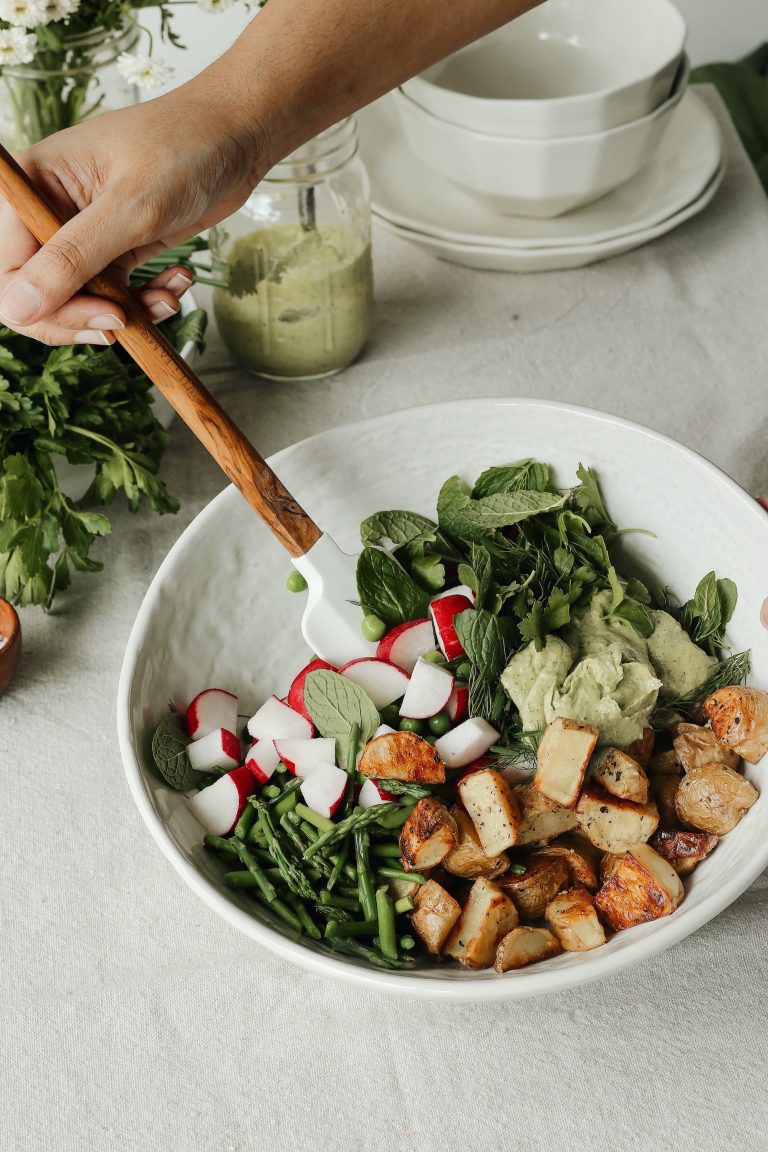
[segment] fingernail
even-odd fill
[[[176,310],[170,306],[166,301],[159,301],[149,306],[149,313],[152,319],[157,322],[163,321],[176,313]]]
[[[107,330],[122,330],[125,326],[123,322],[115,315],[111,314],[103,314],[92,317],[88,320],[87,325],[88,329]]]
[[[111,342],[104,331],[97,331],[83,330],[75,333],[74,338],[74,343],[79,344],[87,343],[97,345],[110,345]]]
[[[42,304],[42,298],[33,285],[25,281],[16,281],[7,287],[0,298],[0,315],[12,324],[23,325],[32,320],[39,310]]]
[[[175,295],[180,296],[189,289],[193,282],[193,278],[180,272],[176,272],[166,284],[166,288],[173,292]]]
[[[768,628],[768,597],[763,603],[761,611],[760,618],[761,622],[764,627]]]

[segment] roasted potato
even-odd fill
[[[363,775],[375,778],[399,780],[424,784],[436,784],[445,782],[445,766],[433,747],[421,737],[413,733],[398,732],[381,735],[368,743],[358,764],[358,769]]]
[[[655,741],[655,732],[651,727],[645,728],[641,737],[623,749],[626,753],[638,762],[646,771],[653,754]]]
[[[737,769],[739,765],[739,756],[731,749],[720,743],[711,729],[688,723],[682,722],[676,725],[673,743],[676,760],[685,772],[710,763],[719,763],[732,769]]]
[[[647,803],[648,798],[649,784],[647,775],[640,763],[624,751],[617,748],[608,747],[602,749],[593,757],[590,769],[591,778],[614,796],[641,804]]]
[[[547,905],[558,892],[569,883],[570,877],[569,869],[565,860],[561,858],[532,857],[527,861],[525,873],[519,874],[510,873],[499,880],[498,884],[513,900],[521,918],[529,920],[541,919]]]
[[[650,776],[654,776],[673,775],[680,776],[683,770],[677,758],[674,748],[662,752],[652,757],[649,763],[648,772]]]
[[[492,965],[497,946],[502,937],[518,924],[518,913],[512,900],[493,883],[483,878],[478,878],[473,884],[459,919],[452,931],[444,948],[444,953],[469,968],[486,968]]]
[[[461,906],[442,886],[430,879],[426,884],[420,885],[414,900],[414,910],[411,915],[412,926],[430,953],[438,955],[461,914]]]
[[[404,870],[409,871],[416,871],[433,867],[441,862],[456,845],[458,841],[458,832],[455,820],[446,807],[436,797],[426,797],[419,800],[411,812],[402,828],[399,839],[399,844]]]
[[[599,735],[597,728],[559,717],[547,725],[538,747],[537,756],[537,768],[533,784],[543,795],[565,807],[574,807],[578,799],[588,764]]]
[[[595,847],[582,832],[572,832],[562,836],[550,844],[539,847],[530,859],[546,856],[547,857],[559,857],[565,860],[569,867],[571,885],[583,887],[590,891],[594,892],[598,886],[598,853]]]
[[[501,852],[517,843],[520,814],[519,806],[508,784],[497,771],[489,768],[465,776],[459,783],[460,798],[475,828],[482,850],[490,857],[498,856]]]
[[[619,863],[623,858],[623,854],[609,853],[605,853],[601,859],[599,869],[601,885],[611,878]]]
[[[393,900],[397,900],[407,897],[414,897],[422,885],[415,881],[408,881],[400,879],[388,879],[388,891]]]
[[[609,878],[595,895],[595,905],[604,920],[617,931],[669,915],[680,903],[684,894],[682,882],[672,866],[647,844],[641,843],[635,845],[618,860]]]
[[[454,875],[466,878],[472,878],[482,875],[491,880],[509,869],[509,860],[505,853],[490,857],[485,854],[480,843],[476,829],[468,814],[461,804],[456,804],[450,810],[457,827],[457,844],[442,862],[445,869]]]
[[[740,773],[718,764],[701,766],[685,774],[680,783],[675,796],[675,808],[679,820],[684,826],[719,835],[723,835],[732,830],[758,798],[758,791]]]
[[[757,763],[768,751],[768,694],[747,686],[732,686],[720,689],[706,699],[703,707],[717,739],[730,748],[739,756],[752,763]]]
[[[590,950],[605,943],[605,935],[603,927],[598,918],[592,898],[586,889],[579,886],[562,891],[550,902],[545,911],[546,920],[563,949],[567,951],[583,951]]]
[[[558,954],[561,950],[559,943],[547,928],[522,926],[513,929],[505,935],[498,945],[493,966],[496,972],[500,974],[510,970],[517,969]]]
[[[520,807],[521,817],[517,840],[518,845],[541,844],[551,840],[563,833],[573,829],[577,826],[577,819],[574,809],[566,808],[547,798],[531,784],[522,784],[514,787],[512,791]]]
[[[675,806],[675,800],[681,780],[680,776],[663,775],[652,778],[651,785],[652,797],[658,808],[661,828],[674,829],[680,825]]]
[[[650,846],[673,866],[679,875],[689,874],[701,860],[711,853],[718,841],[718,836],[711,833],[696,831],[658,829],[649,842]]]
[[[659,822],[658,810],[653,802],[640,805],[615,797],[598,786],[590,784],[583,791],[576,810],[579,826],[595,846],[602,851],[621,853],[636,843],[647,841],[656,829]]]

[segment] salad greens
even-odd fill
[[[336,740],[338,757],[341,762],[346,762],[352,737],[364,744],[369,741],[380,722],[379,713],[366,693],[356,683],[334,671],[322,669],[308,673],[304,687],[304,702],[315,726],[322,735]]]

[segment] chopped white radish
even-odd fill
[[[186,712],[187,731],[192,740],[197,740],[218,729],[224,729],[235,732],[237,728],[237,696],[223,689],[211,688],[200,692],[190,703]]]
[[[286,738],[311,738],[314,734],[314,728],[310,720],[273,695],[262,706],[250,719],[247,726],[249,734],[256,739],[267,738],[272,740]]]
[[[254,780],[248,767],[239,767],[228,773],[189,799],[188,804],[209,835],[226,836],[234,829],[246,805],[248,797],[254,790]]]
[[[302,782],[300,790],[307,806],[313,811],[327,818],[331,817],[336,810],[344,795],[347,782],[347,773],[331,763],[318,765],[312,772],[311,775]]]
[[[240,763],[241,758],[239,740],[235,734],[227,729],[219,728],[187,746],[187,752],[191,766],[195,771],[206,772],[217,768],[224,769],[236,768]]]
[[[456,616],[473,607],[473,603],[467,596],[460,594],[441,596],[438,600],[432,601],[429,610],[434,626],[439,648],[445,658],[450,661],[462,656],[465,653],[457,634],[454,622]]]
[[[362,786],[358,798],[358,805],[365,809],[369,808],[373,806],[391,801],[395,799],[394,795],[385,789],[372,779],[367,779]]]
[[[418,660],[410,679],[400,710],[400,715],[407,718],[422,719],[432,717],[445,708],[453,690],[454,676],[445,668],[422,659]]]
[[[371,739],[375,739],[380,736],[393,733],[397,730],[386,724],[381,724],[374,732]]]
[[[475,591],[468,586],[463,584],[451,588],[445,589],[431,598],[431,603],[453,596],[462,596],[470,600],[472,607],[475,601]]]
[[[254,741],[245,758],[245,764],[251,771],[256,782],[261,785],[267,783],[275,771],[280,760],[274,741],[264,738]]]
[[[376,658],[361,658],[349,662],[340,669],[340,673],[358,685],[369,697],[377,709],[381,709],[403,697],[408,686],[409,677],[402,669],[387,661]]]
[[[434,749],[448,768],[464,767],[485,754],[499,739],[499,733],[482,718],[473,718],[463,722],[435,742]]]
[[[454,726],[462,721],[467,717],[469,708],[469,688],[468,684],[461,682],[456,682],[445,710]]]
[[[297,738],[288,738],[274,741],[274,746],[280,758],[293,775],[304,778],[310,775],[318,765],[325,763],[332,763],[336,754],[336,741],[332,738],[301,739]]]
[[[430,619],[404,622],[388,631],[379,643],[376,652],[377,658],[388,661],[402,669],[410,675],[419,657],[436,650],[436,645],[433,626]]]
[[[305,666],[295,678],[290,687],[286,701],[290,707],[311,722],[311,718],[304,702],[304,686],[307,675],[311,672],[321,670],[337,671],[331,664],[319,659],[315,659]]]

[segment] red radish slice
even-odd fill
[[[382,724],[375,730],[371,739],[375,739],[380,736],[393,733],[397,730],[386,724]]]
[[[220,728],[195,741],[188,746],[187,751],[192,768],[203,773],[216,768],[227,769],[237,768],[241,760],[239,739],[233,732]]]
[[[273,695],[261,707],[248,722],[248,731],[251,736],[260,739],[304,738],[309,739],[315,734],[312,722]]]
[[[312,772],[311,775],[302,782],[300,790],[307,806],[320,815],[330,818],[336,810],[344,795],[347,782],[347,773],[331,763],[318,765]]]
[[[197,740],[218,729],[225,729],[229,731],[237,731],[237,696],[223,689],[211,688],[200,692],[190,703],[186,712],[186,721],[188,734],[193,740]]]
[[[266,784],[274,773],[280,760],[274,742],[266,738],[262,738],[255,741],[246,755],[245,764],[251,771],[256,782],[261,785]]]
[[[337,671],[331,664],[319,659],[310,662],[296,677],[290,687],[286,701],[290,707],[311,722],[311,718],[304,703],[304,686],[307,675],[311,672],[321,670]]]
[[[485,754],[499,740],[499,733],[482,718],[473,718],[463,722],[435,742],[434,749],[448,768],[464,767]]]
[[[402,669],[410,675],[418,658],[436,650],[434,630],[430,619],[405,622],[388,631],[379,643],[376,653],[377,658],[388,661]]]
[[[475,598],[475,594],[473,589],[466,585],[459,585],[452,588],[445,589],[430,599],[432,603],[456,595],[463,596],[471,601],[471,606],[474,606]]]
[[[275,741],[274,746],[280,758],[293,775],[305,778],[311,774],[317,766],[323,763],[332,763],[336,754],[336,740],[331,738],[301,739],[289,738]]]
[[[401,716],[414,719],[426,719],[445,709],[453,689],[454,678],[448,669],[419,658],[411,677],[399,711]]]
[[[384,803],[395,800],[395,796],[387,791],[372,779],[367,779],[363,784],[360,790],[357,802],[359,806],[365,809]]]
[[[438,645],[446,660],[450,661],[460,657],[464,654],[464,650],[458,638],[454,624],[455,616],[468,609],[473,608],[473,603],[467,596],[456,594],[442,597],[431,603],[429,609],[437,637]]]
[[[467,684],[462,682],[456,682],[445,710],[454,726],[462,721],[467,717],[469,708],[469,688]]]
[[[350,679],[365,691],[377,709],[381,709],[403,697],[407,689],[409,680],[408,676],[402,669],[391,663],[377,658],[364,658],[351,661],[339,669],[340,673]]]
[[[208,834],[219,836],[226,836],[232,832],[246,805],[248,797],[254,791],[254,780],[248,767],[240,767],[228,773],[186,801]]]

